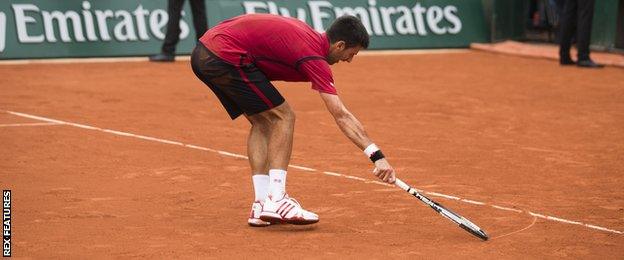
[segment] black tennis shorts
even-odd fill
[[[232,119],[236,118],[242,114],[251,115],[266,111],[282,104],[285,100],[275,87],[271,83],[264,73],[257,68],[253,63],[239,66],[235,66],[226,62],[218,57],[204,46],[202,43],[198,43],[191,56],[191,62],[192,68],[196,76],[206,84],[214,93],[218,98]]]

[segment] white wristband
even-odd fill
[[[364,152],[366,155],[366,156],[370,158],[373,153],[379,150],[380,150],[374,143],[372,144],[371,144],[365,148]]]

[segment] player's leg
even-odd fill
[[[260,219],[273,223],[278,222],[282,222],[294,224],[310,224],[318,222],[318,215],[303,209],[297,201],[289,197],[286,192],[286,182],[287,170],[292,150],[295,115],[286,101],[284,103],[272,109],[254,115],[248,116],[252,125],[252,130],[254,125],[261,125],[269,129],[268,139],[268,143],[266,152],[269,169],[269,196],[264,202]],[[262,155],[261,151],[255,151]],[[255,161],[250,158],[250,162]]]
[[[269,196],[259,205],[255,201],[248,222],[251,226],[261,226],[267,223],[283,222],[297,224],[310,224],[318,221],[317,215],[303,209],[296,200],[289,198],[286,194],[286,182],[287,168],[292,150],[295,115],[286,101],[276,107],[256,114],[246,116],[252,125],[248,141],[248,155],[252,172],[257,173],[268,170],[269,176],[258,174],[253,175],[254,185],[256,192],[256,201],[261,195],[268,196],[264,193],[259,195],[259,191],[265,192],[267,188]],[[263,209],[257,219],[255,213],[260,205]],[[264,213],[265,219],[261,219]],[[267,186],[260,186],[266,183]]]
[[[215,93],[233,120],[243,111],[252,124],[251,132],[250,163],[254,170],[267,167],[261,163],[264,155],[262,143],[266,141],[266,154],[270,177],[269,192],[275,194],[274,198],[265,200],[262,209],[264,214],[267,207],[267,201],[270,202],[267,219],[296,224],[310,224],[318,221],[317,215],[303,209],[296,200],[289,198],[285,191],[286,177],[286,171],[291,155],[295,115],[282,96],[263,73],[252,64],[243,64],[235,67],[222,61],[200,44],[195,49],[191,58],[191,63],[195,72]],[[268,129],[268,137],[264,134],[264,129]]]
[[[310,224],[318,222],[318,215],[303,209],[297,201],[289,197],[286,192],[286,182],[287,170],[292,150],[295,115],[289,105],[261,71],[251,65],[239,69],[241,84],[247,86],[236,90],[239,100],[246,99],[241,105],[252,125],[263,125],[269,129],[267,149],[267,157],[269,169],[269,197],[264,201],[263,208],[260,218],[271,223],[278,222],[284,222],[294,224]]]
[[[270,199],[263,200],[262,206],[282,205],[274,202],[287,203],[291,201],[286,194],[286,182],[287,170],[292,150],[295,115],[286,101],[272,109],[251,115],[245,115],[252,125],[248,141],[248,155],[251,168],[253,173],[254,187],[256,191],[256,201],[260,195],[269,196]],[[294,217],[298,212],[297,218],[284,220],[282,216],[278,219],[272,218],[273,222],[295,222],[298,224],[306,224],[318,221],[318,216],[304,210],[299,206],[291,206]],[[263,187],[265,177],[258,173],[270,173],[266,176],[267,186]],[[256,223],[261,219],[255,220],[250,218],[249,223]],[[273,215],[277,214],[275,207],[273,211],[267,214]],[[259,89],[269,88],[266,86],[256,87]],[[257,82],[254,84],[261,84],[263,83]],[[284,210],[284,213],[289,213]],[[267,191],[268,193],[261,193]]]
[[[270,225],[270,222],[264,221],[259,218],[265,198],[267,198],[269,189],[268,160],[268,156],[267,152],[268,148],[268,142],[270,130],[267,124],[256,119],[251,119],[246,116],[252,125],[248,139],[248,147],[247,147],[249,163],[252,170],[252,181],[254,189],[255,199],[253,203],[248,222],[249,225],[258,227]]]
[[[268,174],[269,167],[268,158],[268,145],[270,134],[270,126],[269,122],[265,122],[265,118],[251,118],[246,116],[251,125],[251,127],[247,142],[247,152],[252,173],[259,173]]]
[[[232,119],[234,119],[243,114],[242,110],[223,88],[226,88],[234,82],[231,75],[238,72],[232,66],[222,61],[212,54],[203,45],[199,44],[194,50],[191,56],[191,64],[195,75],[210,88],[218,98]],[[252,170],[252,180],[254,188],[255,199],[252,204],[250,214],[248,220],[248,225],[261,227],[270,225],[271,223],[266,221],[262,221],[259,217],[262,210],[262,204],[267,196],[269,183],[268,171],[267,154],[268,133],[266,129],[261,126],[256,127],[252,127],[249,138],[249,143],[250,151],[248,156]]]
[[[268,195],[274,198],[282,198],[286,193],[285,187],[286,181],[286,173],[292,150],[294,123],[295,116],[288,103],[285,102],[280,105],[270,110],[253,115],[247,117],[252,126],[248,142],[248,155],[252,171],[257,173],[261,172],[268,173],[271,177]]]
[[[268,137],[268,139],[262,140],[267,142],[267,150],[261,152],[266,152],[267,156],[269,169],[279,169],[286,170],[288,166],[292,150],[293,136],[295,120],[295,115],[286,101],[280,105],[270,110],[253,115],[248,116],[252,125],[252,129],[257,128],[262,137]],[[260,129],[264,130],[263,133]]]
[[[274,198],[283,198],[286,193],[286,173],[291,154],[292,148],[294,125],[295,116],[287,102],[283,102],[282,104],[270,110],[252,115],[245,115],[252,125],[248,141],[248,154],[250,165],[254,174],[269,173],[270,180],[268,190],[268,195]]]

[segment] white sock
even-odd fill
[[[285,170],[277,169],[270,169],[269,172],[269,196],[274,200],[278,200],[282,198],[286,193],[285,189],[286,183],[286,177],[287,173]]]
[[[269,176],[264,174],[256,174],[252,176],[255,194],[255,201],[264,201],[267,197],[269,189]]]

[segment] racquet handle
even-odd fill
[[[408,185],[404,182],[398,178],[395,178],[395,185],[404,190],[407,191],[409,190],[410,186]]]

